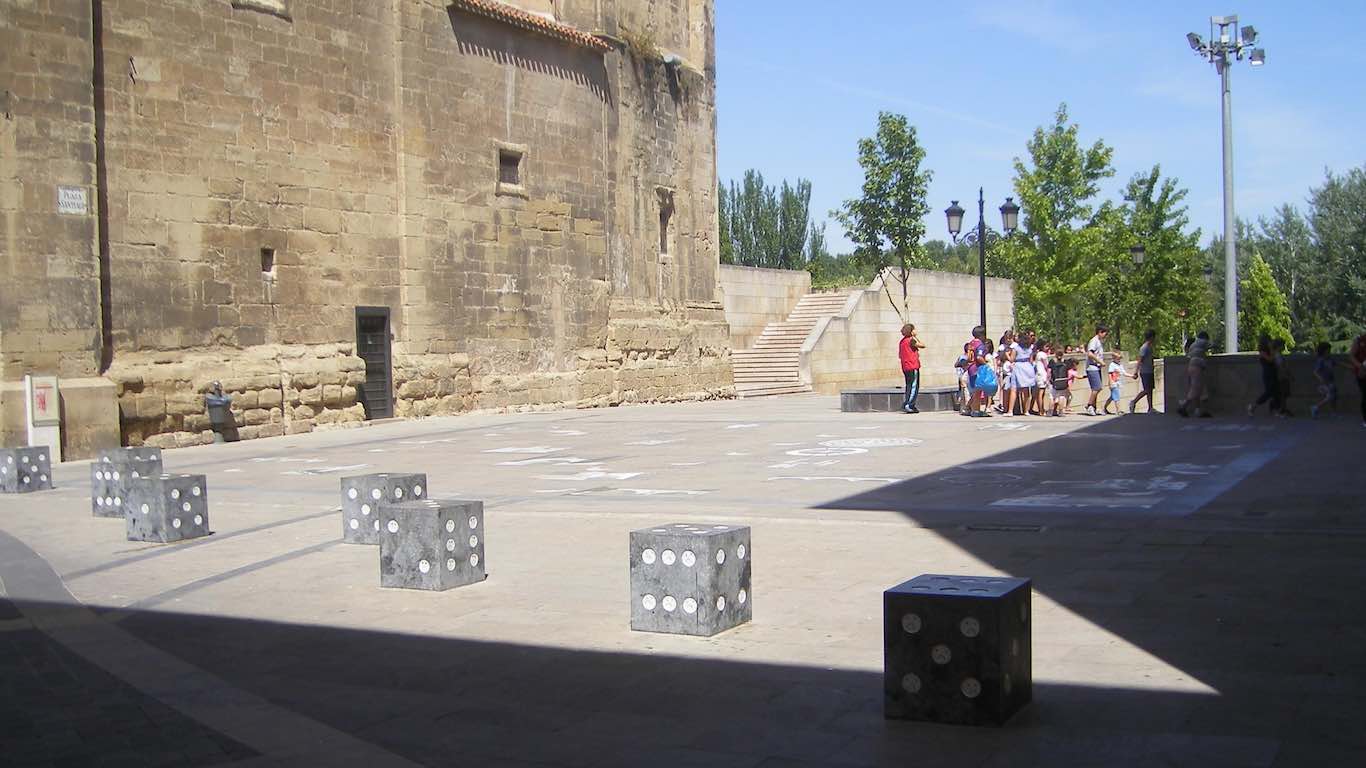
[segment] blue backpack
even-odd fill
[[[989,365],[983,365],[979,367],[976,378],[976,387],[988,396],[992,396],[997,392],[999,384],[993,368]]]

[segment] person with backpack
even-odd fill
[[[978,377],[984,368],[990,370],[989,359],[990,355],[985,328],[977,326],[972,329],[972,338],[965,347],[965,351],[968,394],[968,407],[964,414],[970,416],[989,417],[990,413],[986,412],[986,396],[978,385]],[[996,377],[992,374],[993,382]]]
[[[1076,360],[1059,356],[1049,363],[1049,373],[1052,395],[1052,416],[1061,417],[1064,410],[1068,407],[1070,398],[1070,383],[1075,374]]]

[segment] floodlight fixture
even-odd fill
[[[1257,34],[1255,27],[1251,25],[1243,26],[1240,31],[1242,43],[1245,45],[1251,45],[1256,42]]]
[[[1259,67],[1264,65],[1265,61],[1265,51],[1261,48],[1256,48],[1251,51],[1249,64],[1253,67]]]
[[[1204,43],[1202,39],[1198,34],[1191,32],[1186,36],[1192,50],[1200,52],[1204,46]]]

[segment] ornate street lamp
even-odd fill
[[[986,295],[985,250],[986,238],[984,189],[979,187],[979,220],[976,234],[979,256],[980,325],[986,329]],[[1008,238],[1018,229],[1018,215],[1021,208],[1013,202],[1013,198],[1007,197],[1005,203],[999,209],[1002,216],[1002,230]],[[959,205],[957,200],[953,200],[950,207],[945,210],[948,229],[955,245],[960,242],[959,235],[962,231],[964,209]]]
[[[1129,251],[1132,261],[1135,266],[1140,266],[1144,263],[1146,256],[1146,248],[1141,244],[1136,244],[1130,247]]]

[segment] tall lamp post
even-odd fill
[[[1265,49],[1253,46],[1257,39],[1257,33],[1253,25],[1240,26],[1237,15],[1210,17],[1210,35],[1208,43],[1194,32],[1188,33],[1187,39],[1194,53],[1213,64],[1221,79],[1223,159],[1223,200],[1226,273],[1225,280],[1225,302],[1226,352],[1238,352],[1237,260],[1233,192],[1230,69],[1233,61],[1241,61],[1246,56],[1251,67],[1261,67],[1265,61]]]
[[[985,222],[985,212],[984,189],[979,187],[979,219],[976,235],[979,253],[980,324],[984,330],[987,326],[986,299],[985,251],[987,237]],[[1002,216],[1002,228],[1007,237],[1017,230],[1020,207],[1013,202],[1013,198],[1007,197],[1005,202],[999,209]],[[954,243],[958,244],[965,210],[959,205],[957,200],[953,200],[950,207],[945,210],[948,228]]]

